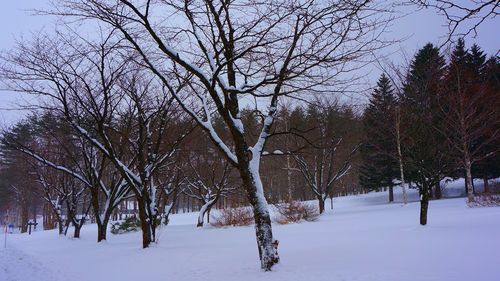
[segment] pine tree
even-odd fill
[[[479,46],[477,44],[473,44],[470,49],[467,53],[465,58],[465,62],[475,75],[474,78],[480,80],[484,78],[484,72],[485,68],[486,56]]]
[[[365,136],[361,152],[363,164],[360,170],[360,182],[363,187],[371,190],[389,187],[389,202],[394,201],[393,188],[393,179],[398,178],[398,167],[395,134],[394,117],[396,102],[390,82],[386,75],[382,74],[372,94],[369,104],[364,113],[363,120],[363,125]]]
[[[27,157],[10,145],[12,143],[21,143],[24,145],[34,142],[33,133],[33,125],[34,119],[31,115],[30,118],[17,123],[10,131],[4,133],[0,140],[0,157],[2,164],[0,171],[0,190],[10,190],[13,194],[12,199],[15,199],[19,215],[19,227],[22,234],[28,231],[29,212],[30,206],[34,206],[37,198],[31,190],[33,179],[31,171],[31,163]]]
[[[433,186],[439,187],[440,180],[445,175],[447,167],[447,148],[445,144],[445,138],[440,129],[443,119],[439,105],[439,95],[443,88],[443,79],[445,68],[445,60],[439,53],[439,49],[429,43],[417,52],[411,64],[406,79],[401,100],[403,129],[405,137],[403,141],[403,152],[407,168],[407,172],[411,181],[415,182],[421,197],[420,224],[425,225],[427,221],[427,212]]]

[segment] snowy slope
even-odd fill
[[[0,249],[0,281],[16,281],[33,280],[50,281],[171,280],[288,280],[373,280],[393,281],[408,280],[422,281],[471,280],[479,281],[500,280],[500,208],[467,208],[463,198],[437,200],[430,203],[429,224],[423,227],[418,225],[418,201],[403,207],[398,203],[386,204],[387,195],[383,193],[372,193],[365,195],[334,199],[334,210],[330,210],[316,222],[281,226],[274,225],[275,236],[280,240],[281,263],[270,273],[260,272],[253,227],[220,229],[208,228],[200,229],[195,227],[197,214],[174,215],[169,226],[160,230],[159,243],[148,249],[141,249],[140,234],[110,235],[106,243],[96,244],[95,226],[87,225],[82,230],[82,237],[79,241],[59,236],[53,231],[40,231],[31,235],[10,235],[8,249]],[[412,191],[410,198],[417,199],[416,193]]]

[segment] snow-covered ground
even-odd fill
[[[82,238],[77,240],[58,236],[55,231],[39,231],[30,236],[17,234],[8,235],[8,249],[0,249],[0,281],[61,281],[168,280],[172,281],[211,280],[313,280],[428,281],[464,280],[487,281],[500,280],[500,208],[467,208],[464,198],[435,200],[430,203],[428,226],[418,225],[419,203],[414,202],[402,207],[400,203],[387,204],[387,193],[371,193],[366,195],[334,199],[334,208],[315,222],[286,225],[274,225],[275,236],[280,240],[281,263],[270,273],[260,272],[253,227],[217,229],[209,227],[201,229],[195,227],[196,214],[173,215],[170,226],[160,229],[159,242],[148,249],[141,249],[140,233],[117,235],[109,234],[107,243],[96,244],[96,226],[86,225],[82,230]],[[415,201],[418,197],[412,190],[410,198]],[[395,198],[400,201],[400,193]]]

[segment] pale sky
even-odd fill
[[[15,45],[16,39],[29,39],[32,33],[54,30],[55,19],[47,16],[36,16],[28,10],[48,8],[49,0],[3,0],[0,9],[0,50],[7,51]],[[444,25],[445,21],[432,10],[422,10],[409,15],[394,22],[391,28],[392,33],[385,35],[389,38],[397,38],[410,37],[403,42],[388,49],[387,53],[398,52],[403,49],[410,57],[427,42],[437,43],[442,42],[447,29]],[[476,42],[489,55],[495,54],[500,49],[500,20],[496,18],[484,22],[478,30],[478,36],[474,38],[470,37],[466,39],[467,47]],[[18,104],[22,104],[24,99],[21,94],[1,90],[0,95],[0,128],[10,125],[24,116],[27,112],[19,110]],[[374,64],[366,70],[371,73],[367,76],[368,81],[373,85],[381,72]],[[362,103],[365,97],[354,97],[353,103]],[[388,58],[397,62],[400,55],[395,53]]]

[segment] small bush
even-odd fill
[[[217,215],[212,217],[212,221],[211,225],[215,227],[238,226],[244,226],[251,225],[254,221],[253,213],[251,209],[243,207],[244,208],[230,208],[219,210]]]
[[[114,223],[111,224],[111,233],[114,234],[122,234],[124,233],[136,231],[140,229],[141,225],[139,219],[135,217],[130,217],[122,221]]]
[[[317,208],[311,204],[297,201],[291,201],[293,202],[276,205],[276,209],[278,210],[278,215],[275,221],[280,224],[284,224],[295,223],[299,222],[303,220],[308,221],[314,221],[318,219],[319,213]]]
[[[498,193],[483,193],[474,197],[474,202],[468,202],[467,205],[472,208],[481,207],[500,207],[500,194]]]

